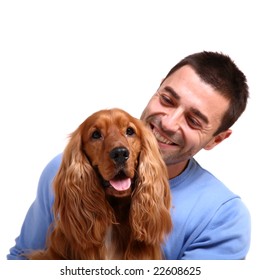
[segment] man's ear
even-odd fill
[[[220,143],[224,140],[228,138],[232,133],[232,130],[230,129],[227,130],[222,132],[212,138],[209,142],[204,148],[206,150],[210,150]]]

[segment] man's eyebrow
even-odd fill
[[[209,122],[209,121],[206,115],[205,115],[199,110],[195,108],[191,108],[192,113],[201,119],[204,123],[208,124]],[[176,92],[173,88],[169,86],[165,86],[164,90],[172,95],[175,99],[179,100],[181,99],[180,95],[176,93]]]
[[[166,91],[172,95],[172,96],[178,100],[180,99],[180,97],[173,88],[169,87],[170,86],[165,86],[164,89]]]
[[[195,115],[201,119],[201,120],[207,124],[209,123],[209,121],[206,115],[204,115],[201,111],[197,110],[199,109],[191,108],[191,110],[193,113]]]

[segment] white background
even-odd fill
[[[259,185],[258,173],[259,167],[259,114],[260,96],[259,76],[260,54],[259,33],[260,19],[256,1],[210,1],[196,0],[168,1],[162,0],[96,1],[10,1],[0,1],[0,127],[1,131],[0,158],[0,216],[1,223],[0,244],[0,259],[4,260],[19,231],[26,213],[35,196],[38,180],[42,170],[51,158],[62,151],[65,146],[68,134],[74,130],[90,113],[104,108],[121,107],[138,118],[146,104],[172,66],[185,56],[194,52],[206,50],[223,52],[229,55],[247,76],[251,95],[246,111],[233,128],[233,133],[231,137],[211,151],[201,151],[196,157],[202,165],[213,173],[233,191],[239,194],[250,210],[252,219],[252,242],[247,261],[258,259],[259,243],[259,195],[257,194]]]

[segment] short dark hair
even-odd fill
[[[245,110],[249,93],[246,77],[242,71],[238,68],[234,62],[229,56],[222,53],[205,51],[197,53],[191,54],[180,61],[171,69],[162,82],[173,73],[183,66],[188,65],[197,73],[204,82],[210,85],[217,90],[230,102],[228,110],[224,114],[221,125],[214,134],[215,135],[230,128],[237,120]]]

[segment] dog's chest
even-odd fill
[[[126,257],[126,252],[130,243],[130,238],[131,232],[129,224],[114,224],[109,227],[107,231],[105,239],[106,255],[106,259],[114,260],[125,259]]]
[[[113,226],[110,226],[107,231],[105,239],[106,255],[106,259],[109,260],[122,259],[122,252],[119,252],[118,248],[118,244],[116,244],[115,235],[113,228]]]

